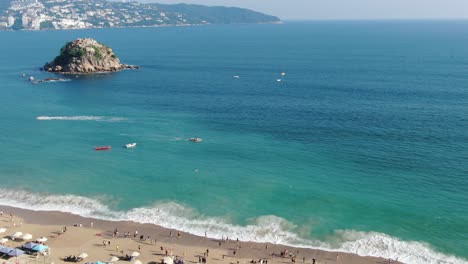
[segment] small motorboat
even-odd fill
[[[99,146],[95,147],[95,149],[96,151],[109,150],[111,149],[111,146]]]
[[[233,78],[238,79],[241,77],[238,75],[234,75]]]
[[[129,144],[125,144],[124,147],[127,148],[135,148],[137,144],[138,143],[127,143]]]
[[[277,82],[282,82],[282,79],[277,79]]]
[[[194,137],[196,138],[191,138],[188,140],[195,143],[199,143],[203,141],[201,138],[200,138]]]

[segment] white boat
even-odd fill
[[[138,143],[127,143],[129,144],[125,144],[124,147],[127,148],[135,148],[137,144]]]
[[[281,79],[277,79],[277,82],[281,82],[283,80]]]
[[[235,75],[235,76],[232,77],[238,79],[241,77],[239,75]]]
[[[282,72],[281,75],[284,76],[287,74],[284,72]]]
[[[200,138],[194,137],[196,138],[191,138],[188,140],[192,142],[199,143],[203,141],[201,138]]]

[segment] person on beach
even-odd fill
[[[135,231],[134,234],[134,238],[135,240],[138,234],[138,231]]]
[[[316,264],[316,259],[314,257],[312,260],[312,264]]]
[[[117,243],[116,248],[116,252],[120,251],[119,250],[119,245]]]
[[[107,243],[106,240],[103,240],[103,246],[105,247]]]
[[[138,245],[138,251],[141,252],[141,245]]]

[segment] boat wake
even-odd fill
[[[96,116],[40,116],[36,117],[36,120],[45,121],[57,120],[66,121],[93,121],[112,122],[118,122],[127,120],[127,118],[120,117],[116,117]]]
[[[207,236],[218,239],[227,235],[232,238],[238,238],[242,241],[267,242],[292,246],[353,253],[358,255],[397,259],[402,263],[423,264],[439,264],[443,263],[462,264],[468,264],[467,260],[435,251],[426,243],[414,241],[405,241],[379,232],[363,232],[352,230],[337,230],[333,236],[327,241],[323,241],[304,238],[293,232],[295,225],[285,219],[275,216],[260,216],[247,225],[243,226],[232,223],[226,218],[220,217],[208,217],[200,214],[197,210],[175,202],[168,202],[156,203],[147,207],[136,208],[126,211],[112,210],[107,204],[107,198],[92,199],[85,197],[70,195],[55,195],[32,193],[22,190],[0,189],[0,205],[10,206],[37,211],[58,211],[77,214],[82,216],[114,221],[132,221],[140,223],[149,223],[159,225],[163,227],[175,229],[202,236],[207,232]]]

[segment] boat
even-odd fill
[[[232,77],[238,79],[241,77],[239,75],[235,75],[235,76]]]
[[[129,144],[125,144],[124,147],[127,148],[135,148],[137,144],[138,143],[127,143]]]
[[[283,80],[281,79],[277,79],[277,82],[281,82]]]
[[[286,76],[286,74],[287,73],[283,72],[282,71],[281,76]]]
[[[111,146],[99,146],[95,147],[95,149],[96,151],[109,150],[111,149]]]
[[[199,143],[203,141],[201,138],[200,138],[194,137],[196,138],[191,138],[188,140],[195,143]]]

